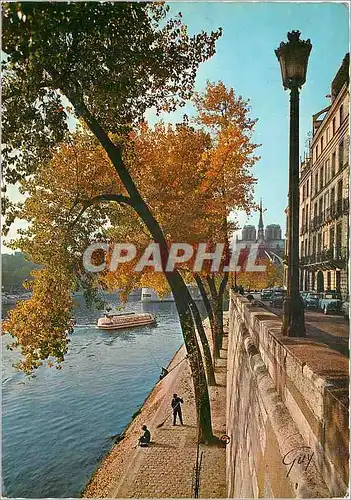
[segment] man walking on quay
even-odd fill
[[[173,409],[173,424],[175,427],[176,423],[176,419],[177,415],[178,415],[180,422],[181,425],[183,425],[182,414],[181,407],[181,403],[183,403],[183,399],[179,397],[178,396],[177,394],[173,394],[173,398],[171,404],[171,405]]]

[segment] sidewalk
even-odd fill
[[[147,400],[141,412],[134,420],[126,432],[126,437],[114,447],[93,477],[83,496],[88,497],[130,498],[134,497],[171,498],[192,498],[192,483],[193,471],[196,459],[196,414],[190,368],[187,360],[179,365],[157,384]],[[225,473],[226,451],[224,447],[200,445],[200,451],[204,451],[201,472],[200,497],[213,498],[226,497]],[[226,401],[226,353],[227,337],[225,336],[220,360],[216,364],[216,378],[218,385],[210,389],[213,431],[218,438],[226,432]],[[183,413],[184,426],[173,426],[171,415],[162,428],[156,428],[172,410],[170,404],[173,392],[184,398]],[[147,424],[151,432],[152,442],[148,448],[133,448],[141,431],[142,424]],[[170,363],[170,369],[185,357],[185,351],[183,346]]]

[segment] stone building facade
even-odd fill
[[[313,135],[310,145],[309,157],[302,162],[300,170],[300,290],[313,290],[319,292],[329,290],[339,290],[345,300],[348,295],[349,222],[349,178],[350,174],[349,159],[349,54],[347,54],[331,85],[331,104],[313,116]]]

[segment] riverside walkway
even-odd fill
[[[185,356],[185,350],[183,346],[177,353],[169,365],[170,373],[157,384],[146,401],[141,411],[128,428],[122,441],[116,445],[104,460],[82,495],[88,498],[142,498],[188,498],[193,496],[192,484],[197,448],[196,412],[190,368],[187,360],[178,364]],[[203,453],[200,484],[200,497],[215,498],[226,497],[226,452],[225,447],[214,445],[200,445],[200,449]],[[226,433],[226,359],[227,337],[225,334],[220,358],[216,363],[216,378],[217,386],[209,388],[211,402],[212,422],[214,434],[218,437]],[[170,405],[173,393],[177,393],[185,401],[182,407],[184,426],[172,426],[172,415],[161,428],[156,428],[172,410]],[[135,447],[143,424],[147,425],[151,432],[152,442],[148,448]]]

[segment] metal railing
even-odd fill
[[[321,213],[315,216],[310,222],[310,229],[313,230],[317,229],[325,223],[329,222],[349,212],[349,198],[342,198],[344,199],[339,199],[334,202],[327,208]],[[309,229],[305,229],[305,227],[301,227],[300,235],[304,234]]]
[[[340,262],[346,262],[348,259],[348,251],[347,247],[334,246],[330,248],[322,250],[312,255],[306,256],[300,258],[300,265],[304,266],[305,265],[313,264],[317,263]]]

